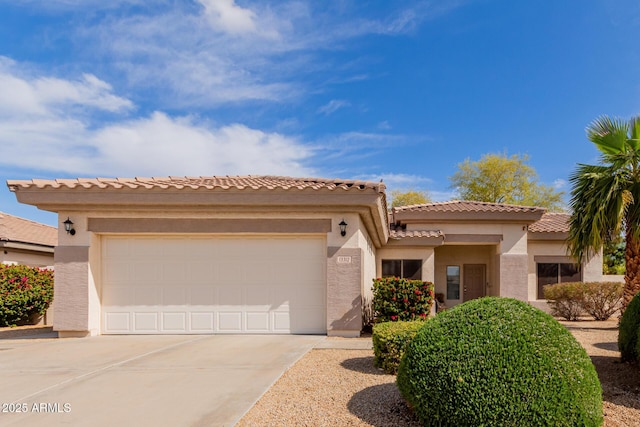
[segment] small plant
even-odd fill
[[[381,368],[388,374],[396,374],[402,357],[406,347],[421,327],[425,326],[425,321],[403,321],[378,323],[374,325],[372,337],[374,354],[375,356],[374,363],[376,367]]]
[[[638,292],[628,305],[620,319],[618,341],[618,346],[621,353],[621,357],[623,361],[638,361],[640,357],[640,352],[638,352],[638,344],[640,341],[640,294]]]
[[[620,303],[622,299],[623,287],[623,283],[611,282],[568,282],[544,286],[543,290],[544,296],[548,301],[554,315],[562,317],[568,320],[575,320],[584,313],[587,313],[597,320],[603,321],[609,319],[619,308]]]
[[[552,311],[555,316],[559,316],[571,321],[576,320],[583,313],[582,294],[582,290],[579,284],[574,282],[570,283],[562,283],[551,285],[547,285],[543,287],[544,298],[547,299]]]
[[[429,316],[434,300],[434,287],[433,283],[406,279],[395,277],[382,278],[374,279],[373,290],[373,309],[376,322],[380,322],[414,320],[424,320]]]
[[[521,301],[509,298],[485,297],[464,303],[440,313],[421,328],[407,347],[399,368],[397,379],[398,388],[423,425],[480,426],[601,426],[603,421],[601,384],[590,358],[570,332],[551,316]]]
[[[584,283],[583,292],[583,309],[596,320],[603,321],[609,319],[619,308],[623,295],[623,284],[615,282],[604,282],[596,283]]]
[[[0,264],[0,326],[13,326],[28,323],[30,317],[34,315],[44,315],[53,298],[53,271],[20,265],[6,265]]]

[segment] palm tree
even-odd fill
[[[572,187],[570,204],[572,209],[568,242],[570,252],[579,262],[591,256],[602,248],[603,244],[623,233],[625,238],[625,259],[626,269],[622,312],[640,288],[640,116],[634,117],[630,121],[602,116],[589,125],[586,130],[589,140],[594,143],[601,153],[601,165],[578,164],[576,171],[569,177]]]

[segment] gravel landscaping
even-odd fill
[[[240,421],[236,426],[374,426],[379,427],[420,426],[400,396],[395,383],[395,376],[385,374],[373,366],[373,350],[331,349],[313,349],[287,371]],[[585,348],[592,359],[603,387],[605,427],[627,427],[640,426],[640,367],[619,362],[619,353],[617,349],[617,319],[603,322],[590,321],[562,322]]]

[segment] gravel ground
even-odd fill
[[[407,408],[395,385],[395,376],[385,374],[373,367],[373,350],[314,349],[307,354],[284,374],[240,421],[237,426],[343,426],[408,427],[420,425]],[[573,322],[562,322],[583,345],[594,362],[602,384],[604,399],[605,427],[627,427],[640,426],[640,367],[620,363],[617,348],[617,319],[604,322],[585,321]]]

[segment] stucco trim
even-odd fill
[[[528,240],[533,241],[543,241],[547,240],[554,241],[563,240],[567,240],[568,236],[568,232],[528,232]]]
[[[576,263],[575,259],[569,256],[534,256],[534,262],[539,263]]]
[[[192,219],[170,218],[88,218],[88,231],[99,233],[295,233],[327,233],[332,231],[332,219]]]
[[[484,234],[486,235],[478,234],[445,234],[445,243],[482,243],[480,244],[492,243],[496,244],[501,242],[503,240],[503,236],[499,234]]]
[[[55,248],[54,259],[55,263],[88,263],[89,259],[89,246],[59,246]]]

